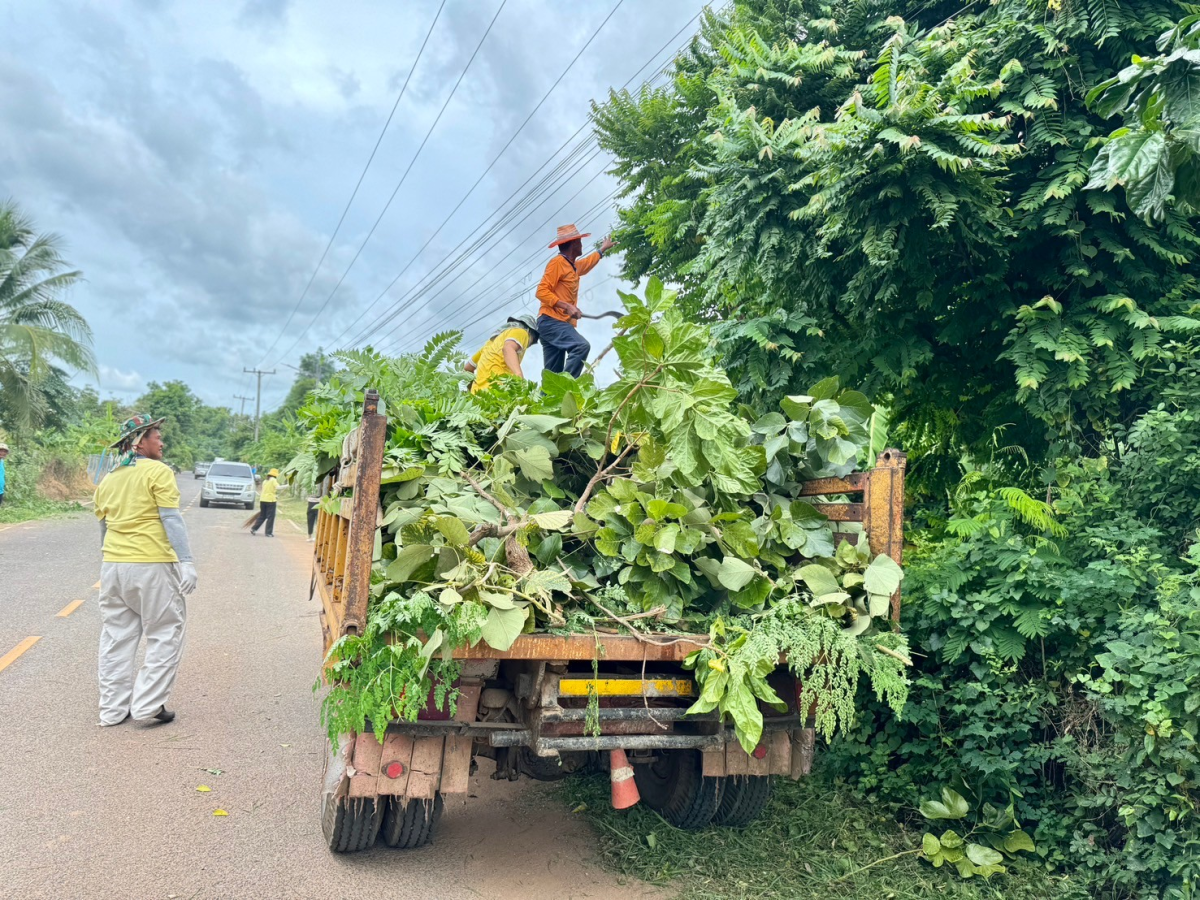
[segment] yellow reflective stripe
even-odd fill
[[[597,695],[606,696],[691,697],[695,692],[694,682],[690,679],[562,679],[559,683],[559,696],[572,696],[587,697],[592,689]]]

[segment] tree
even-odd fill
[[[59,238],[53,234],[37,234],[31,220],[20,211],[14,201],[0,202],[0,392],[5,396],[1,410],[9,424],[26,430],[40,425],[52,411],[55,394],[61,395],[67,375],[63,367],[94,373],[95,363],[91,348],[92,332],[76,309],[58,297],[79,279],[81,273],[69,269],[61,254]]]
[[[1197,325],[1188,314],[1197,288],[1193,258],[1200,240],[1181,212],[1168,210],[1158,225],[1133,217],[1118,196],[1084,188],[1104,123],[1082,99],[1179,15],[1182,5],[1161,0],[1140,3],[1135,14],[1113,2],[1002,0],[989,4],[798,2],[780,19],[752,15],[759,4],[737,6],[725,27],[707,34],[717,57],[702,93],[691,88],[697,65],[685,57],[669,92],[607,104],[597,123],[622,172],[655,172],[638,183],[624,238],[634,264],[661,271],[686,258],[672,279],[684,284],[696,313],[726,319],[720,344],[743,393],[791,394],[830,370],[866,387],[905,423],[907,442],[955,459],[966,449],[983,455],[1005,425],[1036,459],[1056,440],[1095,448],[1152,401],[1150,371],[1171,359],[1170,337]],[[627,124],[671,103],[673,122],[704,121],[694,133],[668,131],[652,157],[627,140]],[[654,228],[667,219],[690,227]]]

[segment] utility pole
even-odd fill
[[[245,402],[254,398],[246,396],[238,395],[234,395],[235,399],[239,399],[241,401],[241,406],[239,412],[239,417],[244,415]]]
[[[255,414],[254,441],[258,442],[260,421],[261,403],[261,387],[263,375],[271,375],[275,374],[276,370],[267,371],[256,369],[250,369],[244,368],[244,373],[253,374],[257,375],[257,385],[255,401]]]

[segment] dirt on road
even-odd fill
[[[0,531],[0,656],[25,643],[29,647],[0,672],[0,896],[18,898],[297,898],[362,897],[527,900],[650,898],[664,896],[646,885],[621,883],[593,861],[593,833],[542,785],[491,781],[489,761],[482,760],[468,799],[449,802],[433,845],[415,851],[375,850],[357,855],[333,855],[325,847],[319,824],[319,785],[326,748],[314,686],[321,653],[316,601],[308,601],[309,546],[294,523],[279,521],[276,538],[252,537],[238,527],[247,514],[237,509],[201,509],[193,503],[199,485],[184,477],[181,484],[201,585],[189,599],[187,647],[171,702],[179,717],[170,725],[97,728],[96,687],[98,531],[89,516]]]

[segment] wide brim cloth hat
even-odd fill
[[[277,469],[273,468],[268,471],[268,477],[278,477],[279,473]]]
[[[526,329],[534,336],[538,335],[537,319],[531,314],[520,314],[511,316],[507,320],[508,323],[515,323]]]
[[[165,416],[154,420],[150,414],[137,414],[123,423],[120,435],[108,448],[115,448],[130,438],[158,426],[165,421]]]
[[[556,239],[547,246],[551,249],[574,240],[590,237],[590,233],[580,233],[574,224],[558,226]]]

